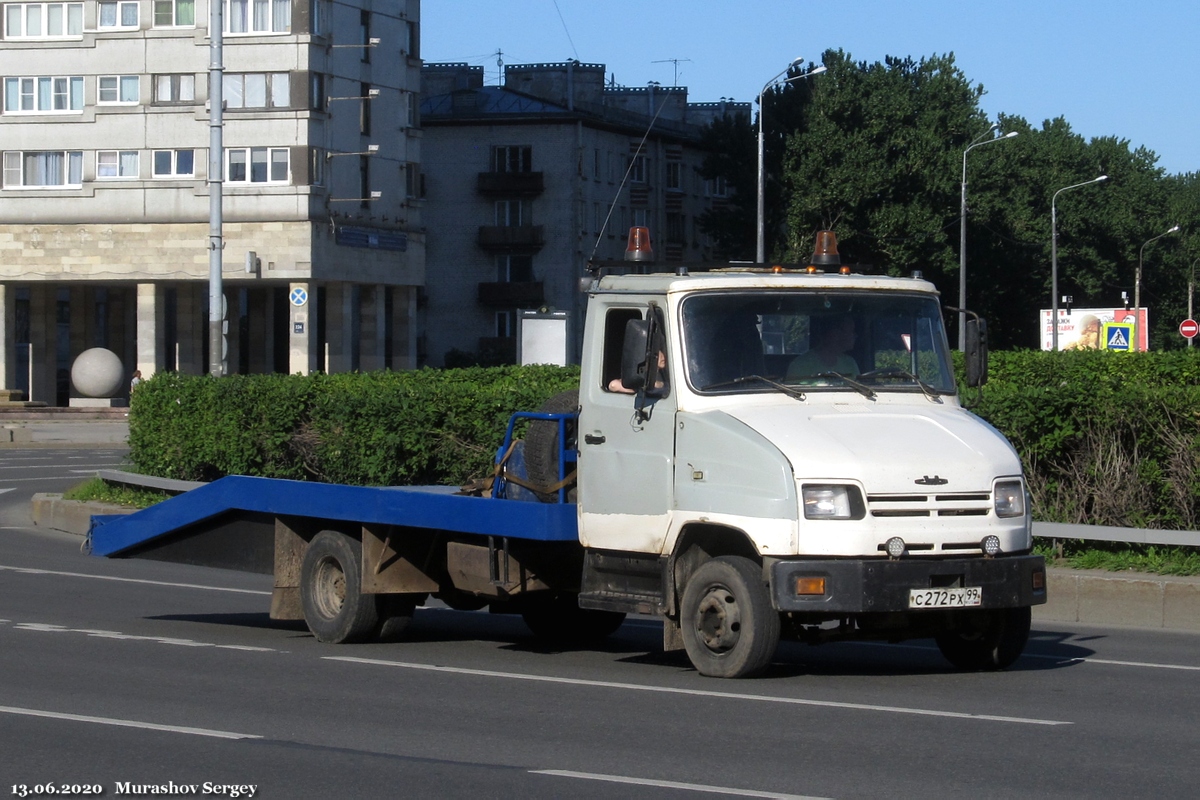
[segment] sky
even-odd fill
[[[1083,138],[1113,136],[1153,151],[1168,174],[1200,171],[1200,0],[723,0],[424,0],[421,5],[421,56],[425,62],[464,62],[484,66],[487,84],[498,83],[498,60],[511,64],[579,61],[605,64],[618,85],[642,87],[651,82],[688,87],[690,102],[713,102],[723,97],[753,102],[765,84],[798,56],[818,63],[824,50],[841,49],[856,61],[874,63],[890,56],[919,58],[950,53],[969,82],[984,86],[982,108],[993,121],[999,113],[1022,117],[1034,126],[1060,116]]]

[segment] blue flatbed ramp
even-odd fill
[[[242,512],[349,522],[359,524],[383,524],[539,541],[579,541],[575,504],[527,502],[456,494],[456,487],[367,487],[240,476],[228,476],[127,516],[93,516],[90,540],[93,555],[116,557],[155,541],[163,541],[191,526],[232,513]]]

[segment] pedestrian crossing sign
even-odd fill
[[[1112,351],[1123,351],[1128,352],[1132,350],[1132,343],[1134,339],[1135,324],[1131,322],[1105,322],[1102,332],[1105,349]]]

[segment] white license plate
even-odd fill
[[[909,609],[976,607],[981,605],[982,597],[981,587],[914,589],[910,590],[909,603]]]

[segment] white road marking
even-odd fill
[[[24,471],[42,469],[62,469],[63,465],[51,463],[51,464],[0,465],[0,472],[7,470],[19,470]],[[112,462],[108,463],[89,465],[71,465],[69,471],[77,473],[84,472],[89,472],[104,468],[118,466],[122,466],[124,462]]]
[[[53,476],[45,476],[33,478],[3,478],[4,483],[46,481],[62,480],[79,481],[79,475],[57,475]]]
[[[97,717],[4,706],[0,706],[0,713],[47,718],[69,721],[92,723],[149,730],[178,733],[225,739],[260,739],[264,737],[257,735],[190,727],[159,724],[103,717]]]
[[[1072,722],[1029,718],[989,715],[915,708],[866,704],[731,692],[723,692],[570,678],[450,667],[425,664],[339,656],[323,656],[327,660],[474,676],[637,691],[785,704],[948,718],[1050,726],[1072,725]]]
[[[8,492],[15,491],[15,487],[7,487],[9,488],[4,488],[0,489],[0,494],[3,494]]]
[[[1200,666],[1116,660],[1086,657],[1059,656],[1024,652],[1020,658],[1038,659],[1054,661],[1062,664],[1085,663],[1146,668],[1191,671],[1200,671]],[[911,645],[870,642],[848,642],[853,645],[883,648],[919,650],[929,652],[937,652],[936,647],[917,645]]]
[[[531,770],[530,774],[608,782],[631,785],[677,789],[704,793],[779,800],[827,800],[825,798],[724,787],[690,783],[601,774],[561,770]]]
[[[192,647],[207,647],[255,652],[279,652],[273,648],[238,645],[222,645],[172,637],[152,636],[129,634],[114,631],[91,629],[77,629],[49,623],[22,622],[13,624],[12,629],[39,632],[84,634],[90,637],[117,640],[144,641],[170,645]]]
[[[39,575],[49,575],[92,579],[191,589],[270,596],[273,592],[267,591],[243,589],[184,583],[157,581],[151,580],[68,572],[0,565],[0,570]]]

